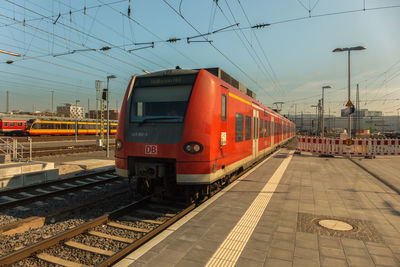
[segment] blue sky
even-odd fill
[[[271,107],[274,102],[283,101],[283,113],[293,113],[296,105],[298,112],[313,113],[314,109],[309,106],[316,104],[321,95],[321,86],[329,84],[332,88],[325,92],[326,113],[337,114],[347,101],[347,53],[331,53],[334,48],[364,45],[368,50],[351,52],[351,69],[352,99],[355,104],[355,89],[358,82],[360,87],[361,108],[384,111],[385,115],[396,115],[400,104],[400,3],[395,0],[336,1],[320,0],[218,0],[218,7],[215,1],[173,0],[131,0],[131,14],[129,19],[127,13],[129,1],[93,0],[76,1],[70,0],[0,0],[0,49],[18,53],[24,57],[14,57],[0,53],[0,111],[4,111],[6,90],[10,92],[11,109],[42,110],[51,109],[51,91],[54,91],[55,106],[65,103],[74,103],[77,98],[86,109],[89,98],[91,109],[95,107],[95,80],[105,80],[107,75],[115,74],[118,78],[111,80],[110,108],[119,107],[129,80],[132,74],[143,74],[142,69],[151,72],[178,66],[185,68],[220,67],[257,93],[257,99]],[[187,42],[185,38],[218,30],[237,23],[240,24],[206,36],[211,42]],[[127,52],[132,49],[144,47],[151,44],[137,45],[133,43],[154,43],[154,47]],[[257,29],[249,27],[269,22],[270,26]],[[175,43],[164,42],[171,38],[183,38]],[[111,50],[103,51],[98,49],[108,45]],[[96,49],[96,51],[74,51],[81,49]],[[200,37],[190,41],[205,40]],[[9,60],[13,60],[13,64],[5,64]]]

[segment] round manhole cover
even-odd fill
[[[344,231],[348,231],[353,229],[353,226],[345,222],[337,220],[320,220],[319,223],[320,226],[333,230]]]

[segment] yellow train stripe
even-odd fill
[[[229,96],[230,96],[240,101],[249,105],[251,105],[253,104],[248,101],[230,92],[229,91]]]

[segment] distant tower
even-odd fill
[[[54,101],[54,91],[53,90],[49,92],[51,92],[51,112],[53,115],[54,111],[54,107],[53,103],[54,105],[53,99]]]
[[[6,113],[9,113],[9,91],[6,91]]]
[[[360,111],[359,94],[359,84],[357,84],[356,99],[356,135],[357,133],[360,129]]]

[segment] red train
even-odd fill
[[[24,120],[6,119],[0,119],[0,133],[6,135],[21,135],[25,134],[26,122],[28,121]]]
[[[250,97],[252,92],[219,68],[194,70],[169,70],[138,76],[133,76],[128,86],[121,109],[116,138],[116,170],[121,177],[135,177],[138,190],[142,193],[163,192],[185,189],[195,191],[198,196],[208,194],[212,186],[217,186],[227,181],[234,175],[268,154],[281,144],[287,141],[295,135],[295,125],[284,117]],[[248,95],[241,91],[248,91]]]

